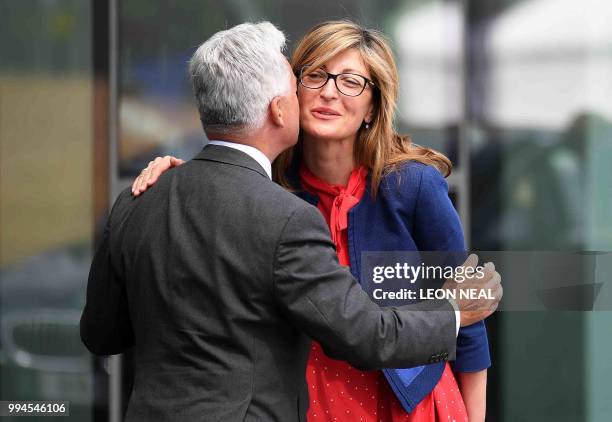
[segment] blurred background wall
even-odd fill
[[[117,193],[155,156],[169,154],[187,159],[196,154],[205,142],[186,74],[186,63],[196,47],[215,31],[246,21],[270,20],[287,32],[290,50],[311,25],[332,18],[348,18],[384,31],[390,39],[398,61],[402,85],[396,125],[418,143],[432,146],[447,154],[456,166],[450,180],[451,196],[460,213],[471,248],[482,250],[554,251],[612,251],[612,47],[612,3],[605,0],[411,0],[350,1],[242,0],[0,0],[0,381],[2,400],[71,400],[71,420],[118,420],[129,389],[130,358],[94,361],[79,343],[78,322],[95,235]],[[610,312],[566,312],[503,312],[487,320],[494,362],[490,373],[488,417],[489,421],[607,421],[612,411],[612,395],[608,386],[612,373],[612,316]]]
[[[71,402],[71,419],[89,421],[92,402],[92,382],[91,359],[79,340],[78,331],[79,310],[84,302],[83,290],[90,261],[93,234],[92,185],[92,121],[92,39],[91,5],[86,1],[3,1],[0,5],[0,266],[0,389],[2,400],[67,400]]]

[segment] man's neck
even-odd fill
[[[228,134],[226,133],[222,134],[207,132],[208,139],[244,145],[255,148],[265,155],[271,163],[277,157],[280,152],[271,151],[267,142],[259,136],[235,134]]]
[[[269,178],[272,179],[272,172],[271,161],[259,150],[253,146],[242,143],[212,139],[213,140],[209,140],[209,145],[216,145],[221,146],[227,148],[239,150],[246,154],[256,161],[264,170]]]

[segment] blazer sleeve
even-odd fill
[[[455,313],[449,301],[428,301],[401,307],[381,308],[371,301],[346,268],[339,265],[334,247],[329,237],[329,231],[321,215],[314,207],[304,204],[303,208],[297,209],[287,221],[278,242],[274,265],[274,295],[281,309],[293,323],[313,339],[317,340],[330,357],[347,361],[356,367],[369,370],[385,367],[410,367],[429,363],[434,355],[451,359],[455,357],[456,340]]]
[[[464,236],[459,217],[448,195],[448,185],[438,170],[430,166],[424,166],[415,205],[414,233],[415,243],[420,251],[465,251],[465,246]],[[460,328],[457,340],[457,353],[456,360],[451,363],[453,370],[459,372],[474,372],[488,368],[491,364],[486,327],[483,320],[470,326]]]
[[[112,261],[111,252],[111,233],[118,228],[112,226],[120,209],[124,208],[121,203],[126,193],[122,193],[117,200],[105,226],[101,241],[95,253],[90,270],[87,287],[86,302],[80,321],[80,335],[83,342],[90,352],[97,355],[109,355],[122,353],[134,344],[134,336],[129,312],[125,282],[121,275]]]

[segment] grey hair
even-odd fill
[[[291,91],[290,70],[283,55],[285,44],[285,35],[269,22],[254,23],[244,23],[223,31],[217,32],[197,49],[190,61],[189,70],[200,116],[204,129],[222,133],[258,128],[262,126],[266,118],[270,102],[275,96],[286,95]]]

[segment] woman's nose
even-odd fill
[[[336,87],[335,82],[332,78],[329,78],[323,87],[320,88],[320,95],[325,98],[334,98],[338,96],[338,92]]]

